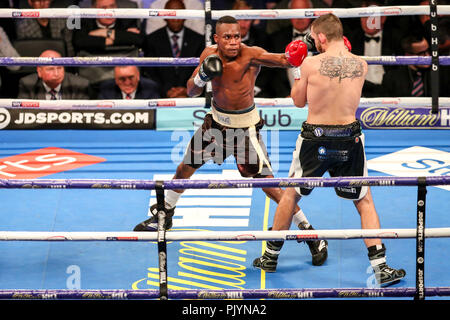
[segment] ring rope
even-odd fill
[[[84,66],[90,67],[99,66],[111,66],[126,65],[149,66],[159,67],[170,66],[196,66],[199,62],[199,58],[193,57],[181,58],[159,57],[117,57],[101,56],[99,57],[63,57],[59,58],[39,57],[0,57],[0,66],[6,66],[10,65],[15,66],[43,66],[52,65],[77,67]],[[450,64],[450,55],[447,60],[444,59],[443,64],[447,63]]]
[[[450,176],[401,177],[383,176],[372,177],[339,177],[323,178],[319,177],[297,178],[262,178],[230,180],[202,180],[178,179],[162,181],[165,190],[190,189],[216,189],[239,188],[270,188],[279,187],[283,188],[290,187],[334,187],[377,186],[417,186],[422,183],[425,186],[450,185]],[[47,189],[116,189],[139,190],[154,190],[160,181],[132,179],[0,179],[0,189],[34,189],[38,188]]]
[[[352,239],[382,239],[416,238],[417,231],[414,227],[409,229],[352,229],[330,230],[316,230],[308,231],[294,230],[272,231],[259,231],[255,230],[239,231],[165,231],[165,241],[250,241],[273,240],[292,240],[301,241],[315,239],[347,240]],[[113,241],[155,241],[159,238],[157,232],[123,232],[119,231],[113,232],[64,232],[26,231],[0,231],[0,241]],[[425,228],[425,238],[446,238],[450,237],[450,228]]]
[[[343,298],[388,297],[414,297],[416,288],[338,288],[334,289],[318,288],[310,289],[252,289],[234,290],[230,289],[216,290],[188,289],[190,290],[168,290],[168,297],[172,299],[298,299],[321,298]],[[0,299],[41,299],[45,300],[52,299],[100,299],[104,300],[125,299],[129,300],[140,299],[159,299],[159,291],[155,289],[123,290],[118,289],[90,290],[51,289],[49,290],[29,290],[19,289],[17,290],[0,290]],[[450,287],[428,287],[424,289],[426,297],[439,297],[450,296]]]
[[[202,108],[206,106],[205,98],[178,98],[166,99],[140,99],[126,100],[122,99],[112,100],[43,100],[21,99],[0,99],[0,107],[10,109],[16,109],[18,108],[25,109],[29,108],[34,109],[39,108],[62,109],[93,109],[126,108],[141,109],[166,107],[195,108]],[[360,107],[378,106],[391,106],[408,108],[427,107],[431,107],[432,97],[385,97],[383,98],[361,98],[359,103]],[[292,98],[255,98],[254,101],[256,106],[260,108],[269,107],[295,107]],[[450,97],[439,97],[439,103],[441,107],[450,107]]]
[[[98,57],[62,57],[58,58],[36,57],[0,57],[0,66],[42,66],[55,65],[59,66],[76,67],[84,66],[88,67],[101,66],[109,66],[130,65],[159,67],[172,66],[197,66],[199,62],[199,58],[193,57],[181,58],[159,57],[117,57],[102,56]],[[369,64],[380,65],[431,65],[432,61],[432,57],[428,56],[359,56]],[[439,56],[439,65],[450,65],[450,56]]]
[[[4,8],[0,9],[0,18],[95,18],[142,19],[154,18],[167,19],[205,19],[205,10],[179,10],[157,9],[149,9],[139,8],[135,9],[125,8],[108,9],[82,8],[73,6],[68,8],[24,9],[14,9]],[[280,9],[274,10],[270,9],[252,10],[211,10],[211,19],[217,20],[224,15],[231,15],[238,19],[263,19],[267,20],[278,19],[305,18],[313,18],[328,13],[332,13],[341,18],[355,18],[367,16],[392,16],[415,15],[430,15],[430,6],[383,6],[371,8],[359,7],[361,8],[344,8],[322,9],[318,8],[308,9]],[[437,13],[440,15],[446,15],[450,14],[450,5],[437,5]]]

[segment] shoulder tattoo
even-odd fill
[[[325,76],[331,78],[329,79],[338,78],[340,82],[343,79],[348,78],[353,79],[358,78],[363,76],[363,63],[357,59],[349,57],[341,57],[323,57],[321,60],[319,71],[321,75]]]

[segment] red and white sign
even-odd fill
[[[49,147],[0,159],[0,179],[33,179],[53,174],[78,168],[106,161],[106,159],[69,150],[55,147]]]

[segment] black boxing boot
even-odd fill
[[[267,241],[266,249],[264,253],[261,257],[257,258],[253,261],[253,267],[258,268],[267,272],[275,272],[276,270],[278,257],[280,253],[282,247],[285,241],[280,241]]]
[[[328,244],[327,240],[320,239],[322,240],[305,240],[305,241],[309,248],[311,253],[312,259],[312,264],[315,266],[320,266],[326,261],[328,254],[327,248]],[[297,226],[301,230],[315,230],[311,225],[305,226],[305,225],[301,223]],[[304,240],[302,240],[298,242],[302,242]]]
[[[369,259],[374,271],[376,280],[381,287],[385,287],[399,282],[399,281],[407,275],[404,269],[396,269],[389,267],[386,263],[386,259],[385,255],[386,249],[383,243],[380,245],[372,246],[368,248],[368,255]]]
[[[152,215],[152,217],[146,220],[135,226],[134,230],[132,231],[143,231],[156,232],[158,229],[158,215],[157,204],[155,204],[150,207],[149,211]],[[165,230],[171,229],[172,225],[172,218],[174,214],[175,207],[171,209],[164,208],[165,212],[166,212],[165,225]]]

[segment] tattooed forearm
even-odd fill
[[[353,78],[363,77],[363,66],[362,62],[354,58],[344,57],[325,57],[321,59],[321,63],[319,71],[321,75],[328,77],[331,79],[336,78],[340,81],[345,78],[355,79]]]

